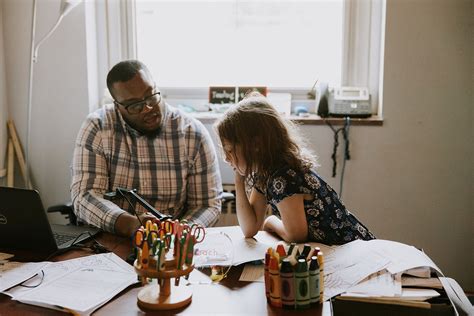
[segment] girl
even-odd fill
[[[236,199],[238,220],[245,237],[252,237],[261,229],[278,234],[283,239],[288,242],[316,241],[326,244],[342,244],[357,239],[371,240],[376,237],[347,210],[334,191],[315,171],[316,163],[301,143],[293,125],[282,118],[266,98],[257,92],[253,92],[228,111],[215,125],[225,155],[225,159],[235,170]],[[265,218],[268,203],[271,207],[273,215]],[[248,197],[246,191],[246,178],[251,191]]]

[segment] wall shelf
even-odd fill
[[[328,122],[333,125],[343,125],[345,120],[344,118],[337,118],[333,117],[329,118],[322,118],[315,114],[310,114],[310,116],[304,117],[293,115],[289,116],[291,120],[299,124],[306,125],[324,125]],[[372,116],[368,118],[351,118],[351,125],[364,126],[383,126],[383,118],[379,116]],[[195,112],[190,115],[206,124],[213,124],[216,120],[222,116],[222,113],[208,112]]]

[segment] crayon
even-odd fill
[[[291,263],[289,259],[285,258],[282,262],[280,270],[281,288],[281,299],[283,308],[288,309],[295,309],[295,283],[294,272]]]
[[[292,265],[292,266],[296,266],[297,263],[297,259],[299,255],[299,251],[297,246],[295,246],[294,248],[293,246],[291,253],[289,250],[287,258],[289,259]],[[291,249],[291,246],[290,247]]]
[[[323,303],[324,301],[324,263],[323,252],[321,251],[319,251],[317,257],[317,258],[319,265],[319,275],[320,275],[319,279],[320,297],[320,303]]]
[[[271,255],[269,265],[270,288],[270,304],[277,307],[282,307],[281,294],[281,285],[280,276],[277,259]]]
[[[269,264],[271,256],[272,255],[267,252],[267,253],[265,253],[264,270],[264,276],[265,290],[267,301],[270,301],[270,283],[269,268]]]
[[[307,244],[304,244],[304,246],[300,256],[302,256],[306,261],[306,259],[312,248],[311,245]]]
[[[295,305],[295,309],[304,309],[310,307],[309,279],[308,268],[307,263],[305,259],[299,259],[295,271],[296,296]]]
[[[296,243],[292,242],[289,247],[287,253],[289,255],[292,253],[294,248],[298,246],[297,245]]]
[[[310,304],[314,304],[319,303],[320,299],[319,278],[319,264],[317,258],[317,256],[312,256],[310,261],[309,268],[309,280],[310,300]]]
[[[273,252],[273,253],[272,257],[275,258],[276,261],[279,266],[280,263],[282,258],[280,256],[278,252]]]
[[[310,261],[313,256],[317,256],[317,254],[320,250],[320,248],[318,247],[314,247],[314,249],[313,247],[306,258],[307,261]]]
[[[276,249],[276,253],[278,253],[280,258],[281,261],[285,256],[286,258],[286,252],[284,248],[284,245],[282,244],[278,244]]]

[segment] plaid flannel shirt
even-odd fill
[[[113,191],[118,187],[129,189],[137,189],[139,195],[160,212],[206,226],[210,226],[217,221],[221,210],[221,197],[222,187],[216,152],[209,134],[203,124],[162,102],[160,105],[162,113],[162,128],[156,137],[151,137],[141,134],[126,123],[118,110],[110,104],[90,114],[82,126],[77,138],[73,157],[71,195],[75,213],[79,219],[109,232],[114,232],[116,220],[125,210],[133,214],[133,210],[125,199],[112,202],[103,198],[104,193]],[[147,211],[137,203],[134,210],[139,214]]]

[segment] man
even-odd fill
[[[104,193],[113,191],[117,188],[136,189],[142,198],[160,212],[206,226],[213,224],[220,216],[222,187],[216,152],[208,132],[201,123],[166,104],[149,71],[143,63],[135,60],[129,60],[118,63],[109,71],[107,78],[107,85],[114,102],[90,114],[82,126],[78,135],[73,156],[71,194],[75,213],[79,219],[107,231],[125,236],[131,236],[143,221],[152,217],[139,203],[134,208],[125,198],[112,202],[103,198]]]

